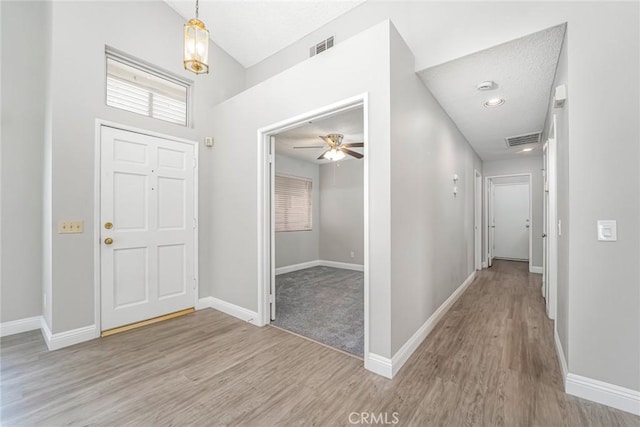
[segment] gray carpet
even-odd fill
[[[319,266],[276,276],[276,320],[271,322],[276,326],[283,328],[352,354],[363,357],[364,335],[364,277],[362,272]]]

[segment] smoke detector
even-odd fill
[[[483,81],[476,86],[477,90],[481,91],[485,91],[494,89],[496,87],[496,83],[492,81]]]

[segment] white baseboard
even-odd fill
[[[631,413],[636,415],[640,415],[640,391],[633,390],[578,375],[570,373],[567,376],[565,388],[566,393]]]
[[[98,329],[95,324],[88,326],[63,332],[52,334],[46,321],[42,317],[41,328],[42,334],[47,346],[50,351],[56,350],[73,345],[94,339],[99,337],[100,334]]]
[[[563,349],[560,340],[557,330],[554,325],[554,337],[556,353],[560,367],[563,383],[566,390],[566,383],[568,372],[567,364]]]
[[[355,264],[340,262],[323,260],[319,260],[319,265],[329,267],[352,270],[357,271],[363,272],[364,270],[364,265],[359,264]]]
[[[390,379],[393,378],[393,371],[392,360],[388,358],[372,353],[369,353],[368,357],[365,360],[365,369],[382,376]]]
[[[364,270],[364,265],[324,260],[316,260],[287,266],[279,267],[274,270],[276,275],[284,274],[300,270],[317,266],[324,266],[336,268],[345,269],[363,272]]]
[[[292,265],[280,267],[275,269],[275,274],[278,275],[292,272],[308,268],[309,268],[321,265],[319,260],[315,260],[311,261]]]
[[[236,305],[213,297],[206,297],[200,299],[196,309],[208,308],[212,308],[239,319],[255,325],[260,326],[258,319],[258,314],[255,312]]]
[[[476,274],[475,269],[465,280],[449,297],[427,320],[414,334],[395,354],[391,360],[391,379],[401,368],[447,312],[472,282]]]
[[[529,270],[531,274],[532,273],[539,274],[543,274],[543,267],[541,266],[530,266]]]
[[[40,329],[41,327],[42,316],[35,316],[33,317],[25,318],[7,322],[0,323],[0,337],[2,337],[16,334],[30,331]]]

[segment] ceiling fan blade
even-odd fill
[[[292,148],[296,149],[300,149],[315,148],[326,148],[326,146],[324,145],[322,146],[296,146]]]
[[[344,148],[341,147],[340,150],[344,152],[344,153],[352,156],[358,159],[360,159],[364,157],[365,156],[357,152]]]
[[[364,147],[364,142],[358,142],[354,143],[347,143],[340,145],[343,147]]]
[[[317,159],[319,160],[324,159],[325,154],[326,154],[331,150],[327,150],[321,154]]]

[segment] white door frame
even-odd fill
[[[94,260],[94,318],[96,337],[99,337],[102,331],[101,324],[101,251],[102,246],[101,237],[101,178],[101,127],[110,127],[116,129],[169,140],[194,145],[194,154],[196,161],[194,172],[194,213],[196,224],[193,230],[194,236],[194,275],[195,279],[194,300],[194,307],[198,307],[199,293],[199,271],[198,262],[199,258],[198,239],[199,222],[198,209],[198,202],[199,198],[198,187],[199,153],[197,141],[185,139],[109,121],[101,119],[96,119],[95,126],[94,149],[94,216],[93,220]]]
[[[474,250],[475,270],[482,270],[482,177],[479,171],[474,169]]]
[[[334,103],[264,127],[257,130],[257,141],[258,147],[257,166],[258,204],[257,208],[258,228],[258,261],[259,265],[258,274],[258,314],[257,325],[262,326],[270,323],[270,313],[269,304],[270,288],[275,272],[274,258],[272,255],[275,232],[274,220],[271,211],[271,198],[270,161],[269,145],[271,136],[299,126],[311,120],[315,120],[341,112],[361,107],[363,108],[364,124],[364,260],[364,361],[368,360],[369,352],[369,189],[368,166],[368,94],[365,93]]]
[[[499,178],[506,178],[526,176],[528,178],[529,192],[529,224],[530,224],[528,233],[529,239],[529,258],[528,263],[530,272],[532,268],[532,242],[533,220],[532,214],[533,210],[533,204],[532,173],[517,173],[513,174],[485,176],[485,190],[484,194],[486,195],[485,202],[485,214],[484,229],[486,233],[486,238],[485,251],[487,258],[487,265],[490,266],[489,262],[491,251],[491,245],[493,241],[489,227],[491,226],[491,219],[489,215],[490,207],[493,203],[493,198],[490,189],[494,179]]]
[[[543,266],[545,270],[545,275],[547,295],[545,295],[546,302],[547,314],[550,319],[556,319],[557,311],[557,265],[558,231],[557,206],[557,148],[556,125],[556,117],[554,114],[550,127],[548,140],[546,144],[546,180],[549,187],[544,189],[548,192],[548,204],[545,206],[547,219],[547,236],[543,243],[546,248],[546,255],[547,265]]]

